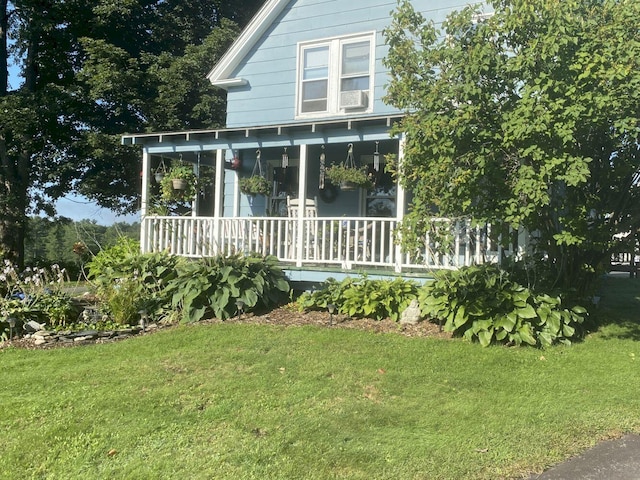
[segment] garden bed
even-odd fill
[[[316,326],[330,328],[356,329],[379,333],[389,333],[398,334],[409,337],[428,337],[451,338],[451,334],[440,330],[437,324],[426,321],[422,321],[416,324],[403,324],[389,319],[377,320],[365,318],[359,319],[351,318],[337,314],[331,316],[327,313],[318,311],[300,312],[290,306],[284,306],[262,314],[247,313],[230,318],[226,320],[212,319],[204,320],[193,325],[208,323],[244,323],[290,327],[309,326]],[[26,335],[0,344],[0,348],[11,346],[28,349],[44,349],[106,343],[127,339],[135,336],[150,334],[162,329],[176,325],[168,323],[154,323],[142,328],[138,326],[115,330],[103,331],[88,329],[74,332],[68,331],[41,331]]]

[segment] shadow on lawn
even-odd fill
[[[640,278],[631,278],[626,274],[610,274],[604,278],[601,289],[601,305],[596,314],[596,321],[600,328],[607,327],[602,333],[602,338],[629,339],[640,342]]]

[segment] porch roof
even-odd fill
[[[268,146],[318,144],[340,141],[360,141],[389,138],[388,132],[393,123],[401,119],[402,114],[379,116],[369,116],[308,122],[300,122],[276,125],[166,132],[126,134],[121,137],[122,145],[139,145],[159,151],[164,150],[169,151],[235,148],[248,148]]]

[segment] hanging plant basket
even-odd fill
[[[186,190],[188,186],[188,181],[182,178],[173,178],[172,181],[172,186],[174,190]]]
[[[271,183],[264,177],[261,161],[261,150],[256,150],[256,161],[251,176],[242,178],[239,181],[239,186],[241,193],[251,196],[258,195],[263,195],[268,196],[271,192]]]
[[[167,173],[167,169],[164,162],[164,158],[161,157],[160,163],[157,168],[154,172],[154,178],[157,184],[160,184]]]
[[[193,167],[182,165],[173,167],[165,174],[160,183],[162,198],[167,201],[185,201],[193,199],[196,195],[196,191],[197,178],[193,171]]]
[[[239,181],[239,185],[240,191],[244,194],[252,196],[257,195],[269,195],[271,191],[271,186],[269,182],[265,177],[258,175],[251,175],[253,176],[241,178]]]
[[[350,191],[360,188],[370,189],[373,187],[373,183],[367,173],[366,167],[359,169],[352,167],[347,167],[341,164],[342,165],[333,165],[326,170],[326,177],[335,185],[340,185],[341,190]]]
[[[348,144],[348,152],[345,161],[341,164],[337,165],[333,165],[326,170],[325,175],[334,185],[340,185],[341,190],[355,190],[358,188],[373,189],[373,183],[367,173],[367,167],[357,168],[353,153],[353,144]]]

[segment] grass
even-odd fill
[[[42,478],[57,479],[426,479],[474,479],[519,478],[565,459],[606,438],[640,430],[640,400],[635,383],[640,369],[640,324],[636,318],[640,299],[640,281],[611,277],[605,284],[601,312],[605,326],[578,345],[543,350],[496,347],[484,348],[458,340],[407,338],[395,335],[312,327],[278,327],[231,324],[187,326],[114,344],[45,351],[0,350],[1,385],[0,390],[0,479]]]

